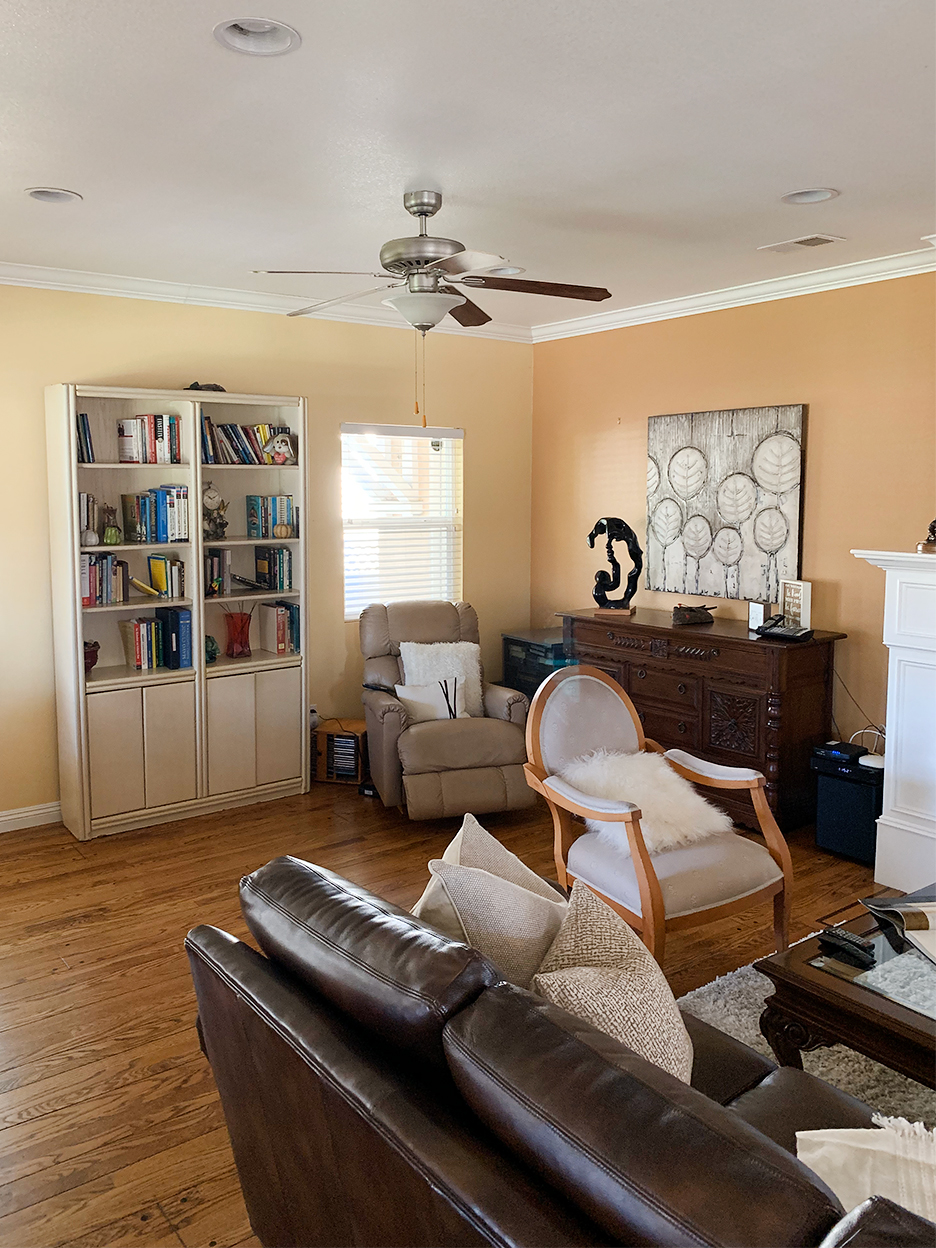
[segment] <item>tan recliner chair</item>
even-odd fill
[[[402,703],[395,697],[394,686],[403,682],[399,642],[479,642],[477,614],[469,604],[435,600],[368,605],[360,617],[360,642],[364,660],[364,702],[371,774],[385,806],[406,806],[409,817],[413,820],[520,809],[530,806],[536,798],[526,782],[523,765],[526,760],[524,730],[529,701],[521,692],[483,683],[484,717],[412,723]]]

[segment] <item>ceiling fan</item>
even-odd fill
[[[423,335],[449,313],[462,327],[477,327],[493,319],[454,285],[481,289],[502,290],[599,302],[612,296],[603,288],[537,281],[517,280],[515,276],[525,271],[508,263],[504,257],[467,249],[460,241],[430,236],[427,232],[427,218],[434,215],[442,206],[442,194],[435,191],[409,191],[402,196],[406,210],[419,219],[419,234],[415,237],[390,240],[381,247],[380,262],[385,272],[357,273],[342,271],[255,270],[264,274],[347,275],[378,277],[392,284],[314,303],[288,313],[290,317],[301,316],[333,304],[364,297],[379,291],[405,287],[405,292],[381,301],[393,307]]]

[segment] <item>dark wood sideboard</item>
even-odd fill
[[[832,687],[834,643],[846,634],[816,631],[811,642],[786,643],[756,636],[743,621],[723,619],[707,625],[673,627],[670,613],[639,608],[633,616],[595,618],[595,610],[560,612],[566,653],[580,663],[594,666],[613,676],[629,694],[638,711],[646,734],[665,748],[681,748],[715,763],[755,768],[765,774],[769,804],[784,832],[814,821],[817,785],[809,767],[811,748],[832,737]],[[725,808],[740,825],[757,827],[747,795],[734,799],[708,789],[705,795]]]

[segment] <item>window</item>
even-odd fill
[[[356,619],[364,607],[373,602],[461,598],[462,586],[462,430],[400,426],[342,424],[342,499],[344,542],[345,619]]]

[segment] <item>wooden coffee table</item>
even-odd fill
[[[858,983],[809,964],[822,956],[816,936],[780,953],[756,962],[754,966],[772,981],[776,992],[766,1000],[759,1027],[781,1065],[802,1069],[802,1052],[840,1043],[932,1088],[936,1088],[936,1021]],[[879,929],[873,916],[867,915],[846,924],[848,930],[869,937]]]

